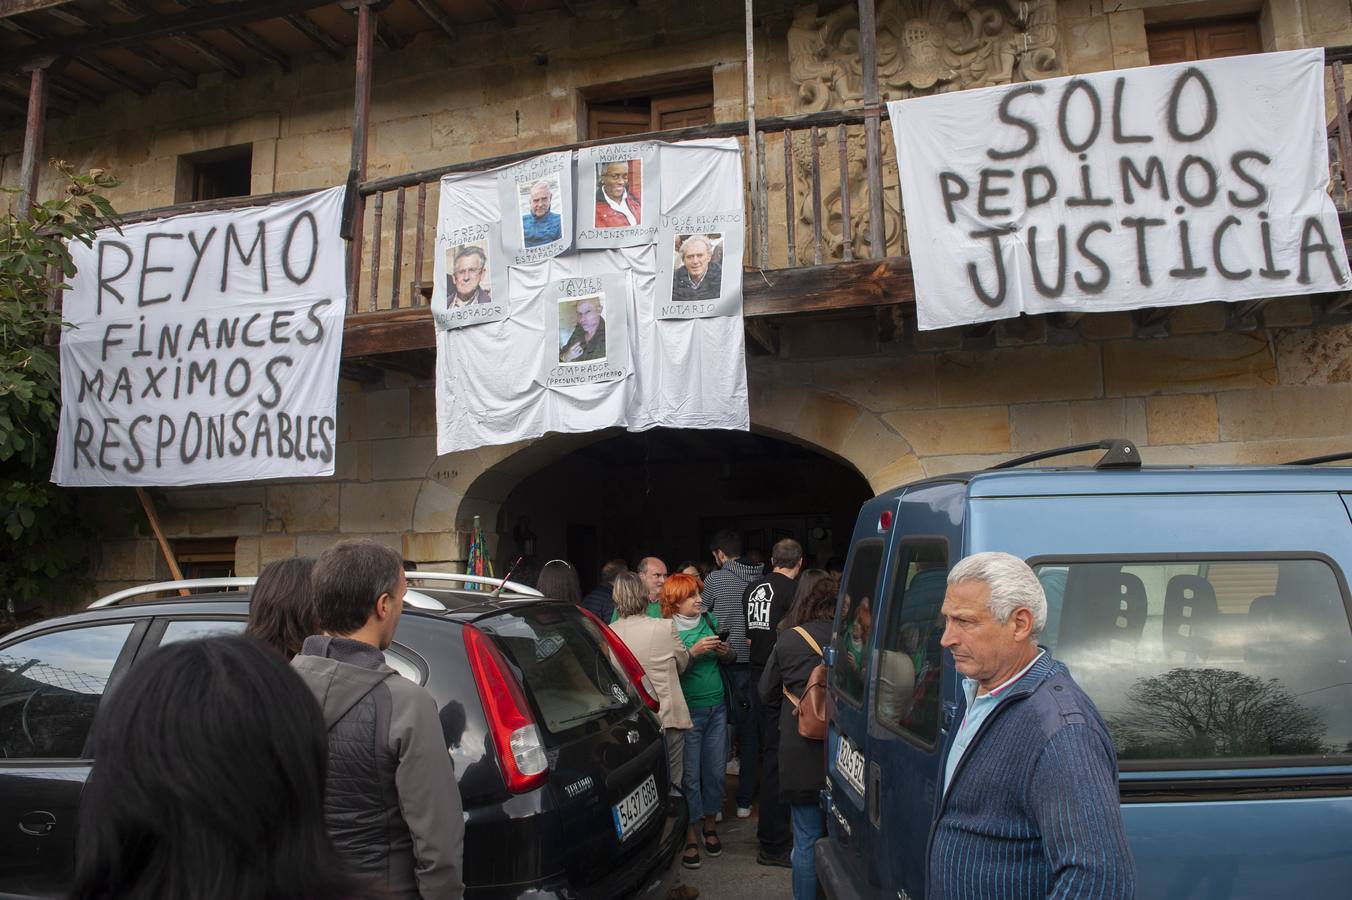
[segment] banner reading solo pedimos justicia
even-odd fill
[[[344,245],[338,233],[344,189],[334,188],[272,205],[184,215],[99,232],[92,246],[71,246],[77,273],[64,297],[63,315],[70,324],[61,341],[62,412],[52,480],[64,485],[182,485],[332,474],[334,467],[336,394],[345,304]]]
[[[1322,50],[1314,49],[1121,70],[891,102],[888,107],[897,144],[920,328],[937,328],[1036,313],[1106,311],[1220,300],[1233,301],[1348,289],[1348,264],[1336,210],[1326,188],[1329,176],[1325,130]]]

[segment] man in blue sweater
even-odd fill
[[[964,704],[945,751],[943,783],[928,844],[927,900],[1070,898],[1113,900],[1135,897],[1135,872],[1120,813],[1117,760],[1109,733],[1093,703],[1071,678],[1069,670],[1036,644],[1047,617],[1046,597],[1034,572],[1023,560],[1006,553],[986,552],[965,558],[951,570],[942,610],[947,622],[942,640],[963,679]]]

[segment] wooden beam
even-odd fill
[[[0,0],[0,19],[60,6],[71,2],[71,0]]]
[[[26,115],[27,101],[31,85],[29,78],[16,76],[0,76],[0,88],[13,96],[4,96],[4,101],[17,111],[22,120]],[[49,72],[46,105],[51,112],[63,115],[73,113],[75,102],[69,99],[69,95],[60,91],[55,83],[54,76]]]
[[[762,351],[765,355],[778,356],[780,347],[779,336],[777,328],[764,319],[746,319],[744,323],[746,335],[755,347]]]
[[[193,88],[196,84],[196,74],[153,48],[147,45],[138,48],[138,54],[147,62],[156,67],[186,87]],[[101,18],[77,7],[71,7],[52,11],[51,16],[87,29],[102,29],[108,27],[108,23]]]
[[[74,57],[73,62],[83,66],[108,81],[130,90],[139,95],[144,96],[149,93],[149,87],[143,83],[127,74],[95,57],[85,56]]]
[[[145,96],[151,90],[122,70],[109,65],[94,54],[82,54],[74,57],[73,61],[101,77],[116,84]],[[26,22],[7,21],[2,23],[10,31],[16,31],[38,42],[49,41],[60,36]],[[98,27],[86,16],[78,15],[68,11],[53,11],[53,15],[72,23],[77,27]]]
[[[435,347],[435,329],[430,310],[422,307],[375,313],[349,313],[345,319],[342,355],[344,359],[361,358],[376,354]]]
[[[345,55],[345,48],[338,40],[318,26],[303,13],[297,13],[285,17],[285,21],[298,31],[304,35],[335,59],[342,59]]]
[[[516,22],[513,14],[501,0],[484,0],[485,5],[489,8],[498,19],[503,26],[510,28],[515,27]]]
[[[745,273],[743,293],[743,313],[745,317],[776,316],[804,312],[837,310],[914,303],[914,284],[909,259],[904,257],[889,257],[881,260],[861,260],[816,266]]]
[[[160,548],[168,566],[172,578],[177,581],[183,580],[183,576],[179,566],[161,526],[154,504],[146,490],[138,486],[135,491],[145,513],[153,534]],[[178,592],[182,596],[188,596],[190,591],[181,587]]]
[[[241,77],[244,72],[243,67],[236,61],[202,38],[194,35],[180,34],[169,36],[175,42],[204,58],[217,68],[236,78]],[[142,17],[143,20],[160,15],[156,10],[143,0],[107,0],[114,9],[129,15]]]
[[[291,69],[290,59],[281,51],[243,25],[232,25],[222,30],[247,50],[253,52],[274,63],[285,73],[289,73]],[[200,8],[210,5],[210,0],[175,0],[181,5],[191,8]]]
[[[382,46],[391,51],[400,49],[408,43],[408,39],[399,34],[382,18],[378,18],[376,24],[376,38]]]
[[[456,29],[454,24],[435,0],[413,0],[414,5],[419,9],[426,18],[438,26],[443,33],[452,38],[456,37]]]
[[[10,67],[20,67],[47,55],[69,55],[119,47],[134,47],[155,39],[192,35],[200,31],[222,29],[250,22],[278,18],[326,5],[333,0],[234,0],[234,2],[211,3],[169,15],[147,15],[135,22],[106,28],[98,31],[52,38],[12,52],[6,61]]]
[[[1137,337],[1163,337],[1169,335],[1168,321],[1173,311],[1173,307],[1158,307],[1156,308],[1145,308],[1133,310],[1131,314]]]
[[[47,71],[45,67],[36,67],[30,73],[30,84],[20,176],[20,191],[18,209],[18,217],[29,218],[32,206],[37,202],[38,169],[43,152],[44,133],[46,113]]]

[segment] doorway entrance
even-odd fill
[[[521,554],[531,569],[553,558],[566,558],[577,567],[584,592],[594,585],[605,560],[622,557],[632,566],[642,556],[657,555],[674,571],[683,561],[707,559],[709,539],[721,528],[731,528],[743,537],[744,553],[768,560],[773,542],[789,536],[803,544],[808,565],[823,566],[833,556],[844,556],[858,509],[873,494],[866,480],[849,464],[791,441],[760,433],[702,430],[655,429],[641,433],[619,432],[564,455],[524,478],[509,491],[499,513],[497,571]]]

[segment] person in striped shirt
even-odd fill
[[[1135,870],[1120,813],[1117,760],[1109,732],[1093,703],[1074,681],[1066,667],[1037,645],[1047,617],[1046,597],[1034,571],[1022,560],[1007,553],[985,552],[964,558],[949,572],[942,612],[946,621],[942,642],[962,677],[964,699],[943,754],[943,779],[928,843],[927,900],[950,898],[1124,900],[1135,895]]]

